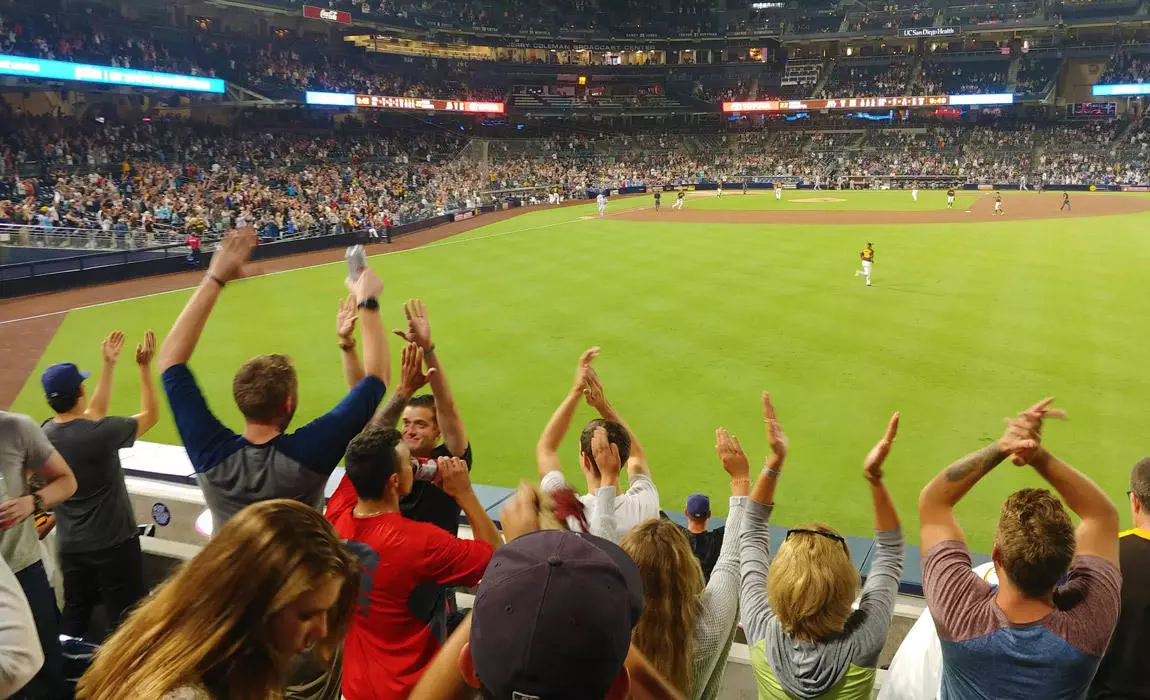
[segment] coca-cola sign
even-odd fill
[[[304,5],[303,10],[304,16],[310,18],[345,24],[350,24],[352,20],[350,12],[322,8],[308,5]]]

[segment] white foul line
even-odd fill
[[[452,236],[444,240],[412,248],[373,254],[370,258],[401,254],[458,244],[462,244],[519,233],[542,229],[589,220],[588,216],[577,219],[568,220],[468,238],[459,238],[464,232]],[[0,320],[0,326],[51,317],[68,313],[180,292],[184,292],[196,289],[198,285],[102,302],[8,320]],[[249,278],[254,279],[333,265],[341,264],[340,260],[260,274]],[[619,213],[650,207],[636,207]],[[598,216],[591,216],[590,220],[598,219]],[[535,212],[522,212],[528,214]]]

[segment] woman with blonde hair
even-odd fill
[[[864,460],[864,477],[869,484],[874,513],[875,554],[856,609],[852,606],[859,591],[859,574],[851,560],[846,539],[828,525],[818,523],[789,530],[774,560],[770,561],[768,524],[775,489],[788,448],[768,393],[763,394],[764,412],[772,453],[752,492],[740,544],[742,583],[740,597],[742,616],[760,699],[823,698],[870,700],[874,686],[877,661],[891,623],[904,554],[903,537],[898,517],[882,479],[882,466],[897,433],[899,413],[893,415],[883,437]]]
[[[647,657],[660,674],[689,698],[710,700],[718,695],[726,659],[734,637],[738,613],[738,585],[739,567],[737,547],[750,485],[748,461],[737,440],[721,428],[716,431],[716,450],[731,479],[730,508],[720,553],[709,582],[705,582],[702,569],[682,528],[668,519],[652,519],[639,523],[624,536],[620,545],[637,564],[643,583],[644,603],[642,615],[632,634],[632,644]],[[596,462],[601,468],[606,461],[596,454]]]
[[[226,523],[202,551],[136,609],[98,653],[76,688],[78,700],[267,700],[281,697],[294,658],[310,650],[329,663],[342,643],[358,591],[359,564],[344,548],[331,525],[315,510],[294,500],[278,499],[250,505]]]

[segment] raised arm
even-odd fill
[[[1024,455],[1031,453],[1040,444],[1026,425],[1012,421],[1003,437],[991,444],[956,461],[941,472],[924,487],[919,496],[920,546],[924,553],[940,542],[951,540],[965,541],[963,533],[953,513],[954,507],[979,480],[1013,453]],[[1045,416],[1050,400],[1040,402],[1023,414],[1034,413]]]
[[[84,415],[86,419],[94,421],[100,420],[106,416],[109,408],[113,383],[114,371],[125,340],[125,334],[117,329],[102,341],[102,369]]]
[[[890,451],[898,431],[900,415],[897,411],[890,419],[885,434],[867,456],[864,462],[864,477],[869,485],[874,515],[874,528],[877,532],[900,530],[900,522],[889,493],[884,483],[882,467]]]
[[[356,342],[354,334],[358,313],[354,296],[349,294],[347,298],[340,303],[337,313],[337,332],[338,344],[341,354],[341,362],[345,380],[349,389],[354,388],[365,375],[363,364],[360,359],[356,347]]]
[[[156,350],[156,339],[152,330],[146,330],[144,342],[137,345],[135,356],[140,375],[141,392],[140,401],[140,411],[134,417],[137,424],[136,437],[138,438],[155,426],[159,418],[159,406],[152,368],[152,363]]]
[[[600,473],[599,487],[595,490],[596,508],[591,523],[592,534],[616,543],[620,540],[615,509],[615,497],[618,491],[621,462],[618,445],[610,442],[606,428],[597,427],[592,436],[592,453]]]
[[[541,478],[554,471],[562,471],[558,451],[564,437],[569,428],[585,386],[591,363],[598,354],[600,348],[594,347],[584,352],[580,359],[574,383],[558,408],[548,422],[537,444],[536,448],[538,471]]]
[[[1119,516],[1116,508],[1101,488],[1087,476],[1050,453],[1041,443],[1042,420],[1049,415],[1064,417],[1064,413],[1046,408],[1052,399],[1047,399],[1034,409],[1021,415],[1012,425],[1022,431],[1028,431],[1038,444],[1034,449],[1018,456],[1024,460],[1057,491],[1066,504],[1081,520],[1076,532],[1076,554],[1100,556],[1118,567],[1119,541]]]
[[[887,637],[893,614],[905,553],[905,542],[898,516],[884,482],[882,468],[895,439],[899,424],[899,413],[895,412],[891,418],[883,436],[865,458],[863,475],[869,485],[873,507],[876,548],[860,598],[858,608],[866,613],[855,632],[858,645],[868,659],[867,663],[875,663]]]
[[[631,440],[631,451],[626,466],[626,470],[629,476],[640,474],[650,477],[650,470],[645,454],[635,432],[616,410],[606,397],[601,382],[593,368],[589,367],[583,392],[588,404],[597,411],[604,420],[609,420],[620,424],[627,430]]]
[[[768,522],[773,506],[775,488],[787,455],[788,445],[768,393],[764,392],[762,398],[768,438],[772,451],[751,493],[744,519],[739,548],[740,560],[740,602],[742,622],[749,644],[754,644],[764,638],[772,613],[767,592],[767,582],[770,560]]]
[[[391,369],[388,341],[383,325],[379,304],[379,299],[383,291],[383,282],[369,266],[363,270],[355,281],[347,280],[347,285],[355,300],[358,308],[364,348],[364,374],[381,380],[386,386],[391,384]]]
[[[405,314],[408,321],[408,328],[406,332],[397,329],[392,332],[411,343],[415,343],[420,349],[428,369],[428,376],[435,402],[436,418],[446,446],[453,456],[462,456],[469,445],[464,425],[434,343],[431,338],[430,322],[425,305],[419,300],[409,300],[405,306]]]
[[[451,457],[439,459],[438,464],[439,474],[442,478],[443,490],[457,502],[467,518],[475,540],[488,543],[493,549],[497,549],[504,544],[499,532],[474,492],[466,463],[460,458]]]
[[[207,273],[187,303],[160,347],[159,362],[161,374],[172,366],[185,364],[189,361],[209,316],[225,285],[242,276],[244,264],[248,261],[257,241],[255,230],[249,227],[230,231],[214,252]]]
[[[1116,508],[1099,486],[1084,474],[1057,458],[1041,446],[1028,462],[1038,474],[1051,484],[1068,506],[1081,520],[1076,532],[1076,555],[1097,555],[1118,567],[1119,561],[1119,517]]]

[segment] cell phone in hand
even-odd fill
[[[346,249],[345,257],[348,267],[348,276],[352,281],[356,281],[362,272],[367,267],[366,252],[363,245],[356,245]]]

